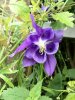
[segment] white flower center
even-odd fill
[[[40,53],[43,53],[45,51],[46,45],[45,47],[46,40],[41,40],[43,39],[39,38],[38,42],[34,43],[39,46],[40,50]]]

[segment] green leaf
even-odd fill
[[[14,70],[8,69],[2,69],[1,71],[0,69],[0,74],[12,74],[18,72],[18,70]]]
[[[71,81],[67,82],[67,88],[66,88],[69,93],[71,92],[75,92],[75,81]]]
[[[73,16],[73,13],[69,13],[68,11],[66,12],[62,12],[54,14],[52,14],[52,17],[56,20],[57,20],[66,25],[70,27],[73,27],[74,25],[73,20],[75,19],[71,16]]]
[[[63,100],[75,100],[75,93],[69,93],[65,99]]]
[[[75,81],[70,81],[67,83],[69,87],[75,88]]]
[[[5,76],[1,74],[0,73],[0,78],[2,78],[10,87],[14,87],[14,86],[11,81],[10,79]]]
[[[13,12],[17,15],[24,13],[29,13],[30,12],[29,8],[24,1],[17,1],[17,2],[10,4],[10,8],[12,12]]]
[[[16,1],[15,3],[11,4],[10,5],[10,10],[17,15],[20,20],[25,21],[29,21],[30,19],[30,15],[29,17],[30,13],[30,10],[28,6],[26,5],[25,1],[21,0],[23,1]]]
[[[66,77],[67,77],[75,79],[75,69],[69,69],[68,71],[67,69]]]
[[[29,95],[29,91],[23,87],[15,87],[13,88],[8,88],[8,89],[3,91],[2,96],[3,99],[6,100],[26,100],[26,99],[28,96]]]
[[[47,96],[42,96],[38,99],[41,100],[53,100]]]
[[[54,22],[52,22],[51,25],[53,29],[64,29],[65,27],[66,26],[62,23],[58,21]]]
[[[54,90],[61,90],[63,89],[62,84],[62,77],[61,73],[57,73],[59,74],[56,74],[54,78],[53,78],[51,82],[50,80],[48,87],[44,89],[47,90],[48,93],[46,93],[50,96],[57,96],[59,93],[59,91],[58,92]]]
[[[50,82],[49,87],[53,89],[60,90],[62,89],[62,75],[59,73],[57,74],[56,75],[52,81]]]
[[[31,0],[32,5],[33,7],[32,12],[34,12],[38,10],[39,10],[39,6],[40,0],[36,0],[38,1],[36,2],[33,0]]]
[[[41,93],[42,81],[38,82],[30,91],[29,96],[26,100],[38,100],[39,96],[40,98]]]

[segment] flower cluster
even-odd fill
[[[23,60],[23,66],[26,67],[31,66],[37,63],[43,63],[44,65],[44,70],[47,75],[50,76],[52,75],[55,69],[57,61],[56,63],[55,53],[58,51],[59,47],[59,44],[62,39],[63,35],[63,30],[54,30],[51,28],[43,28],[36,24],[36,23],[32,14],[30,16],[32,21],[32,25],[35,30],[34,32],[30,32],[30,33],[27,37],[22,43],[14,52],[14,53],[10,55],[12,57],[17,53],[21,52],[22,50],[26,49],[25,52]]]

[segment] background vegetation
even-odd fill
[[[75,68],[74,70],[75,64],[75,44],[71,43],[75,40],[71,40],[71,42],[67,39],[63,39],[62,43],[58,52],[56,55],[57,61],[57,67],[55,72],[52,77],[47,77],[43,71],[43,67],[42,63],[41,65],[38,64],[33,67],[25,68],[23,68],[22,61],[24,52],[22,52],[18,54],[13,58],[10,58],[9,56],[15,49],[22,42],[32,29],[32,26],[30,18],[30,12],[34,14],[36,22],[42,27],[49,26],[55,29],[64,29],[64,30],[70,27],[74,27],[74,25],[75,19],[74,21],[75,13],[75,1],[73,0],[32,0],[28,1],[20,0],[0,0],[0,99],[3,100],[75,100]],[[44,11],[41,9],[42,5],[48,7],[48,10],[44,10]]]

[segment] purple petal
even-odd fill
[[[63,38],[64,32],[63,30],[54,30],[54,35],[55,33],[54,40],[54,41],[59,42],[61,42],[62,38]]]
[[[58,50],[59,48],[59,43],[57,42],[51,42],[47,44],[46,45],[46,53],[49,55],[55,54]]]
[[[49,57],[48,55],[46,62],[44,64],[44,68],[45,72],[48,76],[52,76],[53,73],[55,69],[57,61],[56,63],[56,59],[54,55],[50,55]]]
[[[38,63],[44,63],[46,60],[46,53],[41,53],[39,49],[37,50],[36,51],[33,56],[33,59]]]
[[[26,48],[31,44],[31,42],[29,38],[29,37],[23,41],[21,45],[17,47],[17,49],[9,56],[12,57],[16,54],[22,51]]]
[[[23,65],[24,67],[28,67],[33,65],[37,63],[32,59],[30,59],[24,56],[23,61]]]
[[[29,48],[26,49],[25,56],[30,59],[33,57],[34,53],[38,47],[36,45],[32,44]]]
[[[30,36],[30,40],[33,42],[38,41],[39,37],[39,36],[35,34],[31,34]]]
[[[39,26],[37,25],[34,19],[34,17],[31,13],[30,15],[32,22],[33,27],[35,28],[37,33],[39,34],[37,35],[41,35],[43,33],[43,29]]]
[[[42,39],[46,40],[50,40],[54,38],[54,32],[52,28],[45,28],[43,34],[42,35]]]

